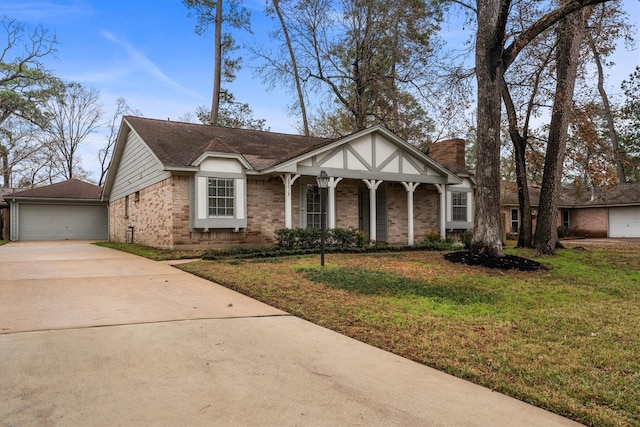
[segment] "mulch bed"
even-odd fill
[[[445,254],[444,257],[448,261],[456,263],[461,263],[472,266],[481,266],[489,268],[506,270],[535,271],[542,269],[543,265],[535,261],[521,257],[512,255],[506,255],[503,257],[495,257],[484,255],[475,254],[468,251],[459,251]]]

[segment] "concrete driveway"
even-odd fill
[[[209,282],[190,275],[165,264],[81,242],[46,242],[42,243],[11,243],[0,247],[0,425],[13,426],[51,425],[78,426],[203,426],[216,425],[305,426],[374,426],[383,425],[422,426],[568,426],[576,423],[537,408],[337,334]]]

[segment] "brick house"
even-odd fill
[[[369,239],[397,244],[412,244],[434,230],[444,236],[450,231],[467,230],[472,227],[474,181],[464,166],[464,140],[452,140],[432,145],[436,155],[426,155],[382,126],[377,126],[337,139],[329,139],[241,129],[235,129],[126,116],[122,121],[102,196],[109,203],[110,241],[126,241],[134,236],[135,242],[158,247],[175,248],[274,244],[274,230],[281,228],[318,227],[320,223],[319,192],[315,177],[323,170],[330,176],[327,198],[326,220],[328,228],[353,228],[363,230]],[[436,161],[439,151],[444,163]]]
[[[570,231],[572,235],[596,238],[636,238],[640,237],[640,183],[629,183],[618,185],[612,188],[601,187],[577,192],[573,187],[562,187],[557,218],[557,225]],[[517,192],[514,185],[503,185],[501,192],[501,206],[508,237],[516,237],[520,222],[520,216]],[[540,188],[533,186],[530,190],[530,199],[533,211],[534,229],[536,216],[535,211],[537,210],[540,196]]]

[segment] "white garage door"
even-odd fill
[[[108,223],[107,208],[103,206],[56,205],[20,204],[19,209],[19,240],[106,240],[108,236]]]
[[[640,237],[640,207],[622,207],[618,208],[609,208],[609,237]]]

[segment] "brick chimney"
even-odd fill
[[[428,155],[435,160],[454,172],[468,172],[466,165],[465,154],[465,140],[460,138],[455,138],[436,142],[431,145],[428,150]]]

